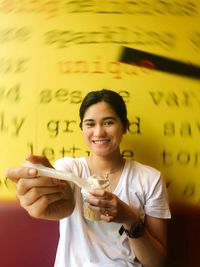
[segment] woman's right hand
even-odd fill
[[[36,218],[54,220],[58,220],[68,216],[72,214],[75,204],[73,193],[71,187],[67,182],[54,179],[46,177],[38,176],[37,170],[33,168],[21,167],[19,168],[9,168],[7,171],[7,177],[16,183],[16,195],[19,201],[21,206],[32,216]],[[33,163],[42,164],[47,167],[52,167],[52,166],[46,157],[30,155],[27,160]]]

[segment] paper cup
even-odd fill
[[[89,194],[90,194],[87,190],[82,188],[81,192],[82,194],[83,211],[83,214],[86,219],[92,221],[97,221],[101,220],[100,215],[101,214],[97,211],[91,210],[89,207],[89,205],[86,199]]]

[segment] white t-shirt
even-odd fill
[[[130,246],[129,241],[125,234],[119,235],[120,224],[112,222],[108,223],[103,221],[91,221],[87,220],[83,217],[82,200],[80,189],[75,185],[73,185],[76,204],[75,208],[71,216],[60,220],[60,237],[54,267],[131,267],[141,267],[142,265],[135,259],[135,255]],[[124,168],[117,186],[114,192],[121,200],[138,209],[143,219],[146,214],[153,217],[164,218],[170,218],[170,214],[165,186],[161,178],[159,171],[149,166],[144,165],[135,161],[126,160]],[[91,175],[85,157],[75,159],[71,158],[63,158],[56,161],[54,165],[56,169],[71,172],[85,179]]]

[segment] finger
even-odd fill
[[[103,220],[107,222],[110,222],[114,220],[114,216],[112,214],[112,210],[108,208],[102,208],[95,206],[89,205],[89,208],[94,211],[97,212],[101,213],[100,214],[101,220]]]
[[[108,207],[102,207],[104,208],[99,208],[99,212],[103,215],[108,216],[112,215],[112,209]]]
[[[99,189],[94,189],[96,190],[91,190],[90,193],[92,196],[101,197],[105,199],[112,199],[113,195],[111,192],[105,190]]]
[[[88,196],[87,199],[87,201],[90,205],[96,207],[94,206],[101,208],[106,208],[104,207],[109,208],[110,206],[110,201],[106,199],[104,199],[100,197]]]
[[[49,161],[46,157],[38,155],[30,155],[25,159],[31,162],[32,163],[37,164],[41,164],[47,167],[52,167],[51,163]]]
[[[37,187],[47,187],[45,188],[54,187],[56,186],[52,183],[52,179],[45,177],[38,177],[37,179],[35,178],[31,179],[21,178],[17,183],[16,190],[17,188],[17,194],[19,195],[23,195],[29,190],[32,188]]]
[[[36,218],[45,218],[46,211],[48,208],[48,206],[57,201],[64,199],[63,194],[64,193],[57,193],[55,194],[45,195],[41,197],[35,202],[31,205],[30,206],[26,206],[25,208],[31,216],[35,217]]]
[[[55,178],[51,178],[52,182],[54,185],[65,186],[69,186],[69,182],[67,181],[62,180]]]
[[[6,173],[6,177],[15,182],[19,180],[21,177],[25,177],[29,178],[30,176],[30,178],[37,177],[37,173],[38,174],[36,169],[28,168],[11,168],[7,169]]]
[[[22,207],[29,206],[33,204],[35,202],[41,197],[45,195],[47,195],[61,193],[63,192],[63,189],[56,187],[45,188],[43,187],[39,187],[35,188],[36,187],[32,188],[24,195],[19,195],[17,192],[17,197],[19,200]]]
[[[113,221],[114,217],[112,214],[112,210],[107,208],[101,208],[100,211],[101,215],[101,219],[107,222],[109,222]]]
[[[115,219],[114,218],[113,216],[101,214],[100,218],[102,218],[100,219],[106,222],[111,222]]]

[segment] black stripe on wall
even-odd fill
[[[193,78],[200,79],[200,66],[195,66],[195,65],[183,62],[169,58],[158,55],[131,48],[125,47],[123,47],[122,50],[119,60],[121,62],[133,65],[135,65],[152,69],[165,72],[189,77]]]

